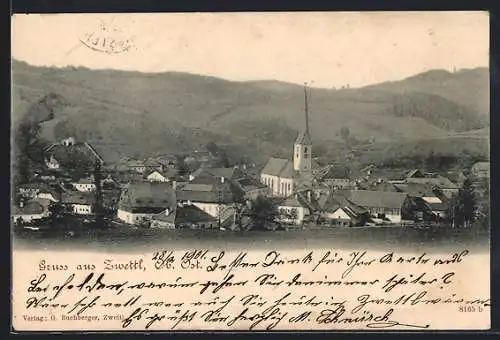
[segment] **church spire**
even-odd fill
[[[309,109],[308,102],[307,83],[304,83],[304,98],[305,102],[304,106],[305,112],[305,128],[299,133],[295,142],[295,144],[298,144],[311,145],[311,139],[309,129]]]
[[[305,133],[308,134],[309,134],[309,117],[308,106],[307,87],[307,83],[305,83],[304,86],[304,92],[305,106],[304,104],[305,112]]]

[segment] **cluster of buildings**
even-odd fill
[[[101,170],[102,204],[117,222],[130,225],[163,228],[233,228],[238,217],[258,196],[265,196],[276,203],[279,222],[292,226],[301,226],[308,222],[324,227],[335,226],[398,225],[412,221],[443,221],[448,218],[450,201],[458,192],[466,176],[462,173],[445,176],[416,169],[400,172],[393,172],[371,165],[361,169],[351,169],[341,164],[320,165],[313,156],[313,145],[308,124],[307,91],[306,94],[305,127],[294,142],[291,158],[271,158],[257,175],[250,174],[245,167],[220,167],[211,165],[212,156],[206,152],[194,152],[184,159],[185,164],[198,164],[197,169],[180,174],[178,160],[176,156],[164,156],[143,160],[122,159],[118,162],[106,162],[96,149],[86,142],[79,142],[69,137],[45,149],[45,170],[35,176],[32,182],[23,184],[16,188],[16,199],[12,211],[13,222],[33,223],[50,217],[51,205],[60,205],[66,214],[77,216],[93,216],[96,202],[96,181],[92,174],[97,164]],[[471,170],[471,176],[478,179],[489,179],[489,162],[482,162],[474,165]]]

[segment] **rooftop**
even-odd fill
[[[161,182],[157,183],[143,182],[134,182],[126,185],[122,191],[119,202],[119,206],[123,209],[130,210],[147,207],[147,208],[164,209],[175,206],[176,202],[176,198],[175,191],[170,183]]]
[[[94,148],[88,143],[84,142],[85,143],[76,143],[72,145],[53,144],[45,150],[45,156],[48,157],[52,156],[58,161],[61,166],[66,167],[87,167],[94,166],[97,161],[103,163],[104,161]]]
[[[404,202],[407,197],[407,193],[393,192],[374,191],[364,190],[349,190],[344,191],[339,191],[338,194],[344,197],[351,202],[359,206],[367,208],[386,208],[397,209],[401,208]]]

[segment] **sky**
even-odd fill
[[[448,70],[489,66],[489,18],[487,12],[296,12],[292,13],[166,13],[144,14],[15,14],[12,19],[12,57],[36,66],[82,66],[95,69],[116,69],[149,72],[179,71],[213,76],[239,81],[271,79],[301,84],[306,82],[316,87],[357,87],[385,81],[398,80],[431,69],[444,69]],[[114,41],[115,45],[110,47],[109,41]],[[94,48],[93,43],[104,47]]]

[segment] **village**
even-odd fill
[[[188,155],[165,155],[144,159],[123,158],[114,162],[106,161],[90,143],[78,140],[70,136],[44,149],[44,164],[36,169],[28,182],[21,183],[14,188],[11,220],[17,228],[36,230],[53,226],[58,221],[81,222],[102,227],[117,225],[135,228],[179,228],[225,230],[355,227],[408,227],[412,226],[465,227],[488,215],[490,162],[478,162],[470,168],[444,174],[429,172],[424,169],[407,169],[403,171],[391,171],[371,164],[357,170],[349,168],[343,164],[321,164],[312,154],[313,144],[309,129],[309,115],[305,90],[305,125],[290,148],[293,153],[290,158],[270,158],[262,168],[249,163],[227,166],[214,151],[197,150]],[[481,197],[486,204],[477,204]]]

